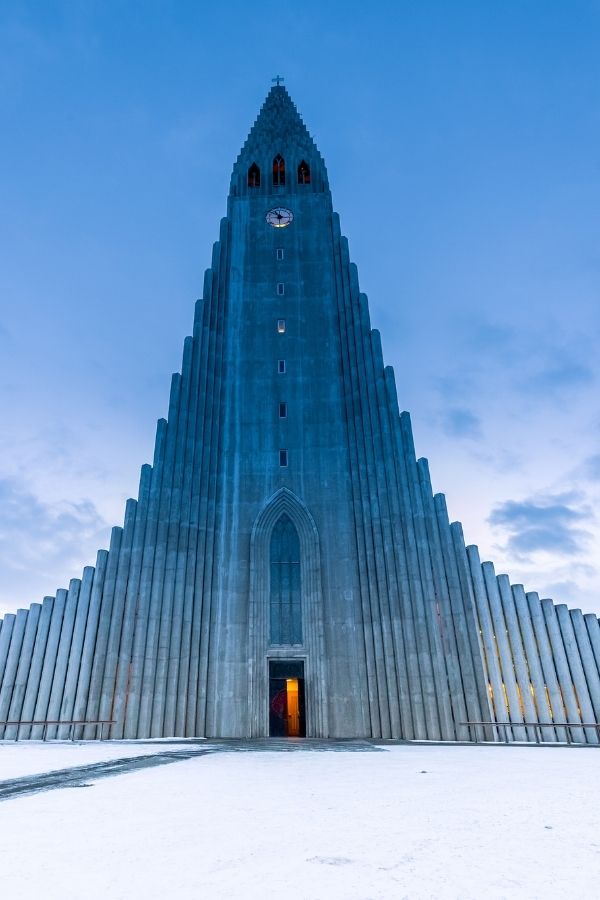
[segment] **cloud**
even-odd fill
[[[591,456],[586,459],[583,464],[583,471],[586,477],[593,481],[600,481],[600,453]]]
[[[564,359],[555,363],[528,377],[523,384],[524,391],[537,396],[555,395],[575,390],[590,385],[594,380],[594,373],[591,368],[575,360]]]
[[[505,549],[515,554],[521,558],[535,552],[543,552],[563,556],[573,556],[584,552],[592,534],[580,526],[591,518],[591,511],[586,506],[577,508],[576,504],[582,499],[579,494],[571,493],[544,496],[520,501],[509,500],[494,509],[488,519],[490,525],[502,528],[509,534]]]
[[[54,594],[57,585],[51,582],[47,572],[63,572],[63,586],[67,586],[69,578],[81,576],[82,561],[94,563],[96,551],[106,539],[107,524],[89,499],[71,503],[48,504],[24,488],[15,479],[0,479],[0,570],[2,574],[0,601],[7,609],[15,605],[11,598],[15,595],[23,596],[23,585],[30,592],[31,602],[38,602],[44,594]]]
[[[474,322],[464,319],[461,330],[466,344],[474,349],[485,353],[496,352],[503,354],[513,348],[518,334],[517,330],[504,324],[498,324],[483,320]]]
[[[482,438],[480,423],[480,419],[471,411],[465,408],[452,408],[444,411],[442,421],[444,430],[449,436],[460,438],[464,437],[479,440]]]

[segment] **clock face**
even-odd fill
[[[267,223],[276,228],[282,228],[288,226],[293,220],[293,213],[288,209],[279,207],[270,210],[266,216]]]

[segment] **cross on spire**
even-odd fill
[[[270,80],[278,86],[280,86],[280,83],[284,82],[284,77],[279,75],[278,75]]]

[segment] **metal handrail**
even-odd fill
[[[577,728],[591,728],[595,729],[600,743],[600,723],[570,722],[562,723],[556,722],[550,723],[546,723],[522,721],[515,722],[497,721],[469,721],[459,723],[460,725],[469,727],[469,734],[471,737],[471,730],[470,726],[476,726],[497,727],[503,729],[504,739],[504,743],[510,743],[508,733],[508,728],[517,728],[524,727],[534,729],[535,739],[537,744],[542,743],[541,738],[541,729],[546,728],[565,728],[566,743],[570,745],[574,743],[570,733],[570,729]],[[475,731],[475,738],[474,742],[478,744],[477,733]]]
[[[44,725],[42,740],[46,740],[48,725],[69,725],[71,726],[69,739],[74,740],[75,725],[93,725],[100,726],[99,731],[99,740],[103,740],[104,725],[109,725],[116,724],[116,720],[0,720],[0,725],[4,726],[9,725],[14,725],[18,726],[25,725]],[[17,729],[15,741],[19,741],[19,733]],[[97,728],[96,736],[98,740],[98,728]]]

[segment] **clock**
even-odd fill
[[[288,226],[293,220],[293,213],[288,209],[279,207],[270,210],[266,215],[266,219],[267,223],[276,228],[282,228]]]

